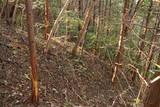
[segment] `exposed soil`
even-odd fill
[[[91,57],[81,56],[73,56],[63,48],[57,45],[55,45],[51,48],[47,54],[43,53],[45,40],[40,36],[36,36],[38,56],[39,70],[39,82],[40,102],[39,107],[132,107],[133,99],[136,98],[137,90],[137,86],[133,85],[131,87],[134,92],[131,92],[126,82],[122,77],[118,83],[113,85],[111,82],[112,71],[108,68],[106,64],[96,59]],[[0,24],[0,107],[31,107],[33,106],[24,102],[29,96],[31,92],[30,67],[29,62],[29,53],[27,45],[28,43],[27,35],[23,31],[7,26],[4,24]]]

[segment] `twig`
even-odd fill
[[[72,89],[73,91],[80,100],[86,102],[86,100],[85,100],[78,94],[77,93],[72,86]],[[88,103],[88,102],[87,101],[87,103]]]

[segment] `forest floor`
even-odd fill
[[[46,55],[43,51],[46,40],[41,36],[37,36],[36,39],[37,44],[38,62],[39,83],[40,101],[39,107],[131,107],[135,104],[134,100],[136,97],[138,92],[138,88],[135,84],[131,84],[130,88],[125,80],[122,76],[115,85],[111,83],[112,71],[106,64],[97,59],[93,57],[81,56],[74,56],[70,53],[64,48],[58,45],[53,45]],[[26,104],[25,101],[29,96],[31,92],[30,67],[29,62],[28,38],[27,37],[26,32],[20,30],[16,28],[10,27],[4,24],[0,24],[0,107],[32,107],[32,105]]]

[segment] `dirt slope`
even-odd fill
[[[123,79],[122,85],[122,90],[120,90],[119,85],[112,85],[110,80],[112,71],[107,68],[106,64],[99,61],[93,58],[89,57],[82,57],[74,56],[74,57],[63,48],[57,45],[55,45],[51,48],[47,54],[43,54],[43,48],[45,40],[41,39],[41,35],[36,37],[37,44],[39,68],[39,72],[40,100],[40,107],[113,107],[111,106],[113,103],[114,107],[125,107],[124,102],[129,107],[132,101],[131,100],[135,97],[128,88],[128,87]],[[32,107],[24,102],[27,98],[31,92],[31,88],[29,60],[29,54],[27,44],[28,44],[27,40],[28,40],[26,35],[23,31],[1,24],[0,27],[0,107]],[[136,89],[134,85],[133,90]],[[119,96],[122,95],[122,98]]]

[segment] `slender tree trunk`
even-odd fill
[[[83,0],[79,0],[78,4],[79,2],[78,7],[79,14],[79,18],[80,19],[78,20],[82,20],[83,14]],[[79,21],[78,30],[80,31],[81,29],[81,22]]]
[[[49,38],[48,37],[49,29],[49,0],[45,0],[45,39]]]
[[[150,44],[148,56],[145,63],[143,67],[143,72],[141,73],[144,78],[146,78],[146,74],[148,71],[150,67],[151,63],[152,60],[155,52],[155,48],[156,48],[154,44],[154,42],[156,42],[158,34],[158,30],[159,32],[158,28],[160,24],[160,14],[157,14],[157,16],[154,29],[153,32],[153,34],[151,38],[151,44]],[[144,92],[143,88],[142,88],[144,85],[142,82],[141,87],[141,88],[139,92],[139,96],[142,96]]]
[[[115,59],[115,65],[113,74],[112,81],[113,83],[115,80],[116,74],[119,70],[121,63],[122,58],[124,51],[124,37],[126,37],[129,29],[132,25],[133,24],[133,20],[139,7],[142,3],[143,2],[142,0],[138,0],[136,6],[133,8],[129,8],[130,4],[129,6],[129,1],[131,0],[125,0],[124,2],[124,6],[122,20],[120,35],[118,47],[118,51],[116,56]]]
[[[97,9],[96,5],[95,5],[92,11],[93,11],[93,15],[91,16],[93,16],[90,21],[89,25],[96,26],[95,21],[96,23],[96,7]]]
[[[100,19],[98,15],[97,21],[96,32],[96,42],[95,47],[94,54],[98,54],[97,53],[99,50],[99,45],[98,47],[99,43],[98,45],[99,41],[99,33],[100,23]]]
[[[106,0],[105,6],[104,9],[105,7],[104,13],[104,17],[106,17],[106,21],[104,21],[104,25],[106,26],[106,24],[109,25],[109,18],[112,16],[109,16],[108,11],[112,11],[108,9],[108,4],[109,0]],[[105,31],[107,37],[109,34],[109,30],[107,26],[106,32],[105,30],[104,33]]]
[[[142,72],[143,76],[146,77],[146,73],[147,73],[150,67],[151,63],[152,60],[155,52],[155,47],[156,49],[154,42],[156,42],[158,38],[157,39],[158,35],[159,29],[158,30],[160,23],[160,14],[158,15],[157,16],[157,17],[155,25],[153,34],[151,40],[151,44],[150,45],[148,57],[145,64],[144,65],[144,72]]]
[[[153,1],[151,0],[150,3],[150,5],[148,9],[148,12],[145,23],[145,28],[144,26],[143,32],[140,36],[140,43],[138,52],[135,59],[137,63],[138,61],[139,63],[139,60],[143,51],[144,46],[144,42],[146,34],[147,34],[149,21],[152,9]],[[136,76],[136,72],[134,71],[132,71],[132,81],[134,81]]]
[[[125,36],[126,38],[128,28],[127,25],[126,20],[128,20],[127,16],[127,12],[129,3],[129,0],[125,0],[124,2],[124,6],[122,20],[121,28],[119,41],[118,50],[117,54],[115,58],[115,64],[114,71],[112,79],[112,82],[116,81],[115,80],[116,74],[119,70],[120,65],[123,53],[124,49],[124,40],[123,42],[124,38]]]
[[[8,0],[5,0],[3,4],[3,6],[0,12],[0,18],[1,20],[3,13],[4,15],[4,10],[7,6],[8,4]]]
[[[108,14],[109,18],[111,16],[111,12],[112,4],[111,5],[112,1],[113,0],[109,0],[109,5]]]
[[[19,0],[16,0],[15,3],[15,7],[13,12],[12,21],[12,26],[15,22],[15,20],[18,7]]]
[[[26,0],[26,6],[27,18],[28,38],[29,42],[30,56],[31,70],[32,88],[32,94],[30,99],[31,103],[35,104],[36,106],[39,102],[39,98],[38,85],[38,79],[37,68],[36,49],[34,35],[35,37],[34,30],[33,21],[32,6],[32,0]]]
[[[99,8],[98,13],[97,19],[96,23],[97,21],[96,26],[97,24],[96,29],[96,39],[95,50],[94,54],[96,54],[98,52],[99,48],[98,44],[99,46],[98,42],[99,44],[99,34],[101,21],[101,0],[99,0],[99,3],[98,10]]]
[[[9,14],[9,8],[8,4],[9,6],[9,1],[7,0],[5,8],[5,18],[6,22],[8,22]]]
[[[101,1],[103,2],[100,4],[102,4],[101,9],[101,31],[104,32],[105,28],[104,30],[105,27],[105,23],[103,22],[105,22],[104,18],[105,18],[104,14],[105,6],[105,1]]]
[[[73,54],[75,55],[77,53],[77,49],[80,44],[80,43],[85,36],[88,25],[92,15],[92,13],[95,3],[96,0],[92,0],[90,7],[88,10],[88,11],[85,18],[85,22],[78,36],[78,38],[74,47],[72,51]]]
[[[67,9],[67,13],[66,22],[66,40],[69,40],[71,38],[70,31],[70,18],[69,20],[70,15],[71,14],[69,14],[71,10],[70,5],[71,7],[71,3],[70,3]]]

